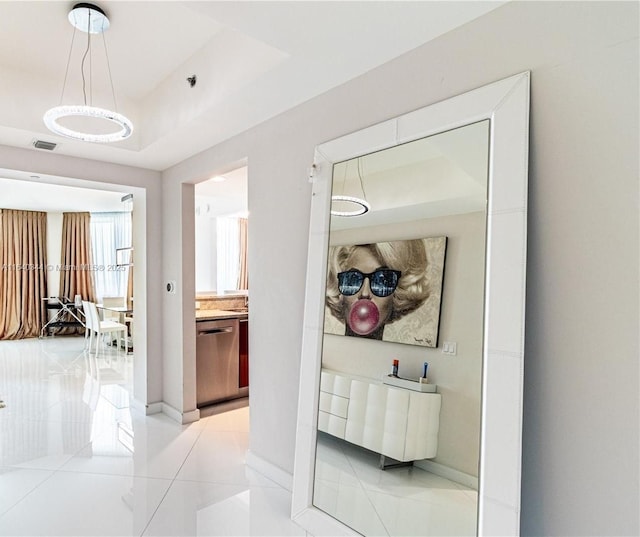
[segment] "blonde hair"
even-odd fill
[[[392,296],[393,306],[391,315],[387,323],[392,322],[415,310],[425,302],[430,294],[427,270],[428,263],[425,244],[422,239],[406,240],[347,246],[335,246],[329,248],[329,256],[326,295],[326,304],[333,316],[344,322],[343,299],[338,287],[338,273],[350,269],[349,261],[354,253],[361,249],[366,249],[380,262],[380,266],[401,271],[401,275],[396,289]]]

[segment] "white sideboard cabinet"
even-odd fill
[[[437,451],[441,395],[436,393],[423,393],[391,386],[372,380],[359,378],[328,370],[322,370],[321,377],[318,424],[319,430],[399,461],[405,462],[436,457]]]

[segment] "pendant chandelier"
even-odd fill
[[[110,25],[109,20],[104,11],[96,5],[85,3],[80,3],[75,5],[69,13],[68,19],[74,28],[60,101],[60,105],[50,109],[44,115],[43,119],[45,124],[52,132],[66,137],[88,142],[107,143],[121,141],[131,136],[133,129],[133,124],[127,117],[115,111],[93,106],[92,55],[92,34],[102,34],[107,68],[114,105],[117,111],[117,106],[104,34]],[[82,82],[83,104],[67,105],[63,104],[76,30],[87,33],[87,42],[80,66]],[[86,132],[69,128],[59,123],[59,119],[68,118],[73,116],[103,120],[114,124],[120,129],[109,133]],[[88,81],[85,74],[85,67],[89,71]],[[87,103],[87,89],[89,93],[89,100]]]
[[[342,190],[342,194],[338,195],[332,195],[331,202],[331,209],[330,213],[332,216],[345,217],[353,217],[363,215],[369,211],[371,207],[366,198],[361,170],[361,158],[356,158],[356,163],[360,189],[362,193],[362,197],[350,195],[346,195],[347,173],[349,162],[345,162]]]

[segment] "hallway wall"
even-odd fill
[[[638,4],[634,2],[512,2],[401,57],[177,165],[163,173],[165,224],[162,238],[178,250],[165,249],[163,268],[165,277],[178,277],[183,283],[177,294],[164,300],[164,329],[172,343],[165,351],[184,359],[180,367],[189,374],[192,331],[173,304],[192,302],[193,261],[175,255],[193,239],[193,208],[183,201],[180,184],[201,181],[235,161],[248,158],[249,174],[251,317],[251,452],[288,473],[293,469],[310,194],[307,174],[317,144],[525,70],[532,71],[528,290],[525,365],[524,440],[521,529],[524,535],[638,535],[638,441],[639,437],[638,302]],[[181,396],[187,408],[196,399],[180,376],[165,377],[176,406]]]

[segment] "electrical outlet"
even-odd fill
[[[453,342],[445,342],[443,343],[442,352],[443,354],[454,355],[458,354],[457,353],[457,343]]]

